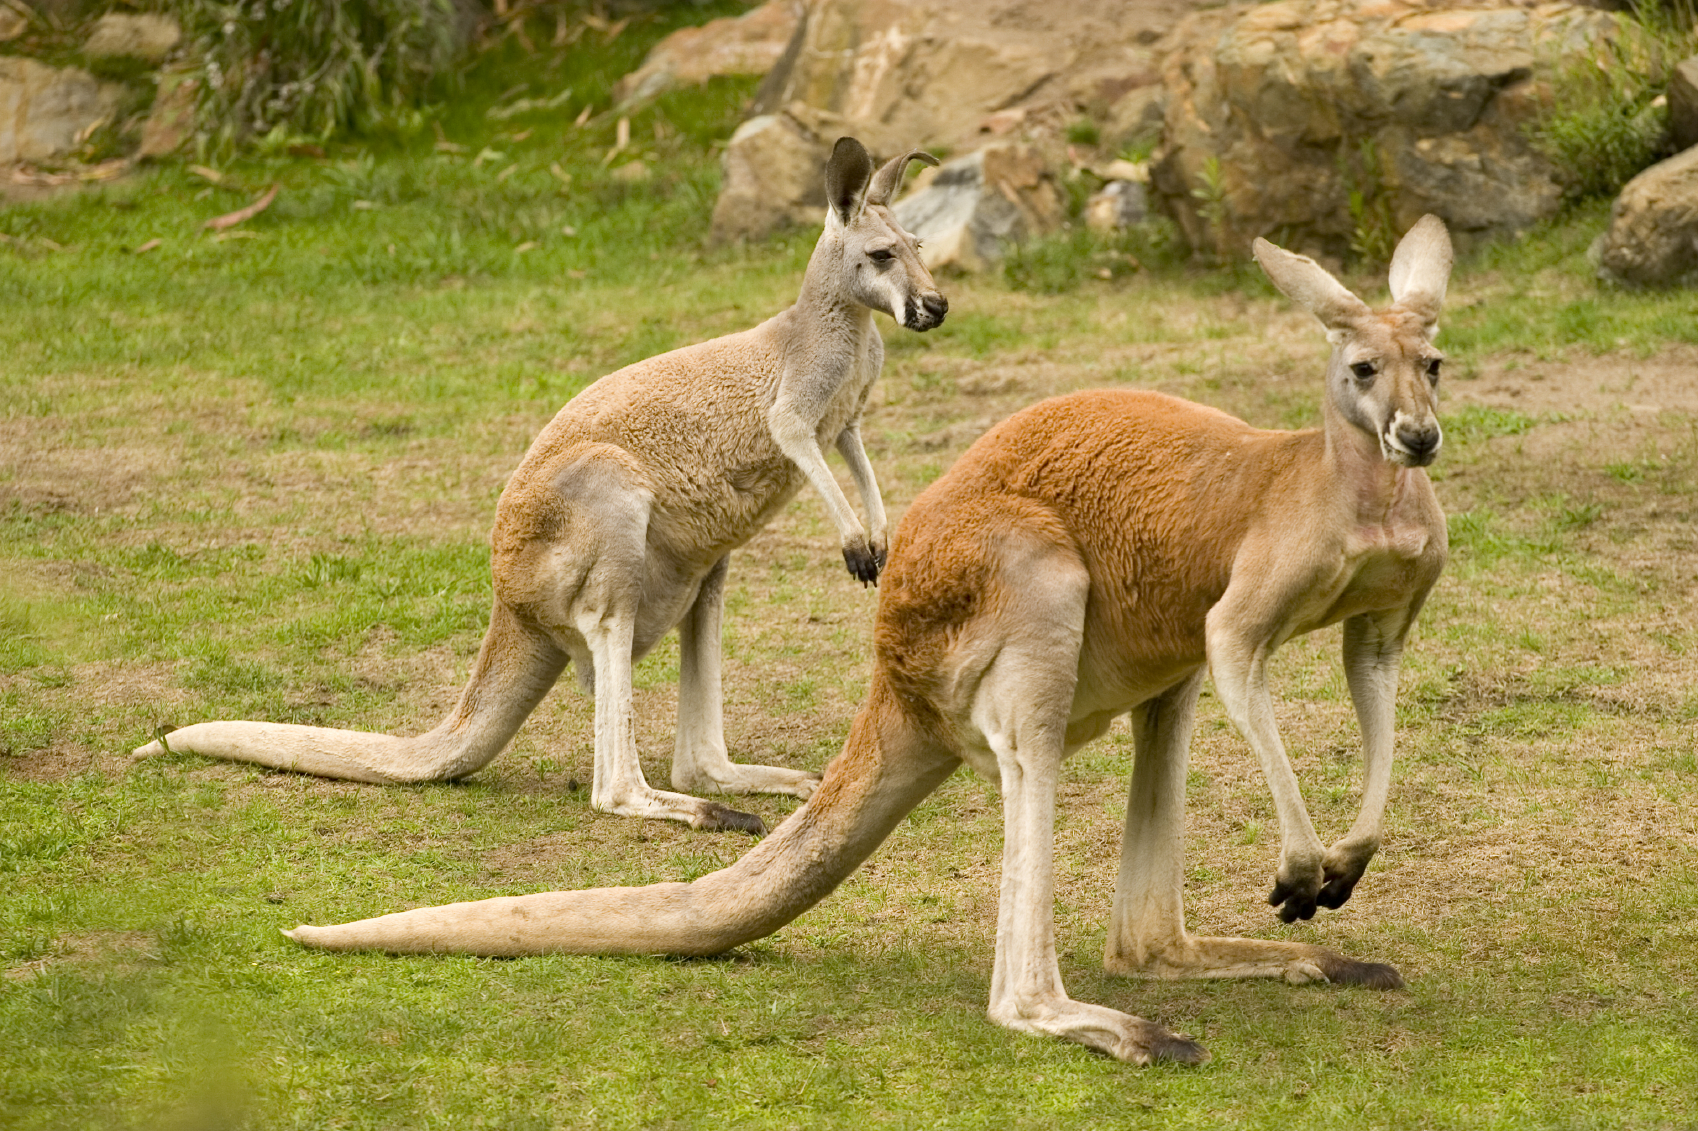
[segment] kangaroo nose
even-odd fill
[[[907,305],[908,317],[905,321],[909,328],[922,332],[934,328],[942,323],[948,308],[947,300],[940,294],[935,293],[930,295],[912,296]]]
[[[1442,435],[1439,427],[1435,421],[1429,421],[1418,424],[1406,424],[1399,427],[1397,437],[1399,441],[1419,465],[1425,465],[1434,458],[1442,442]]]

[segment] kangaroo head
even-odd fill
[[[888,207],[911,159],[935,166],[938,159],[916,150],[889,161],[875,173],[870,155],[857,139],[846,137],[838,139],[826,170],[828,213],[825,228],[813,260],[834,276],[845,295],[864,306],[890,314],[900,325],[919,332],[934,328],[943,321],[949,305],[918,256],[918,241],[896,222]]]
[[[1424,467],[1434,460],[1443,438],[1437,417],[1437,388],[1443,354],[1432,345],[1454,255],[1444,222],[1429,214],[1416,223],[1399,243],[1390,266],[1391,306],[1375,312],[1311,259],[1285,251],[1261,239],[1254,241],[1254,254],[1276,287],[1323,322],[1332,348],[1327,375],[1328,402],[1348,424],[1376,438],[1383,458],[1403,467]]]

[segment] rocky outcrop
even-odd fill
[[[899,224],[922,241],[921,259],[931,271],[948,267],[974,271],[1001,260],[1009,249],[1034,235],[1057,230],[1066,214],[1061,195],[1040,156],[1029,146],[1004,143],[987,147],[934,169],[920,189],[896,204],[892,210]]]
[[[731,137],[722,159],[723,173],[722,189],[711,218],[711,238],[717,242],[764,237],[784,227],[820,223],[825,205],[824,168],[831,146],[787,115],[762,115],[745,121]]]
[[[1009,129],[1054,131],[1083,111],[1104,114],[1132,90],[1157,84],[1160,74],[1154,43],[1194,6],[1189,0],[1098,0],[1090,5],[1014,0],[810,0],[786,57],[767,78],[757,99],[757,112],[794,112],[809,125],[824,124],[863,139],[874,152],[893,153],[911,146],[970,149]],[[1001,132],[992,115],[1004,115]]]
[[[78,67],[55,68],[22,57],[0,57],[0,164],[54,159],[67,155],[101,124],[110,120],[121,103],[124,89],[116,84],[100,82]]]
[[[612,91],[615,101],[623,107],[637,104],[679,87],[703,84],[713,77],[724,75],[766,76],[779,62],[797,27],[802,6],[800,0],[771,0],[741,16],[717,19],[699,27],[682,28],[657,43],[637,70],[621,78]]]
[[[1683,61],[1675,69],[1667,92],[1669,140],[1678,152],[1698,145],[1698,56]]]
[[[842,135],[857,136],[879,157],[918,147],[964,153],[1004,139],[1035,147],[1052,168],[1063,159],[1065,130],[1085,112],[1122,124],[1121,134],[1147,133],[1159,119],[1160,92],[1150,93],[1160,76],[1157,40],[1201,0],[1097,0],[1089,5],[1017,0],[808,0],[793,39],[757,94],[753,115],[786,120],[788,134],[829,142]],[[739,184],[739,204],[724,211],[741,222],[737,229],[721,227],[716,209],[715,235],[725,239],[786,222],[793,205],[782,185],[767,193]],[[756,216],[762,196],[774,201],[771,223]],[[728,175],[734,156],[727,150]]]
[[[96,22],[82,51],[91,58],[112,57],[136,58],[151,63],[160,63],[182,40],[181,30],[176,21],[168,16],[153,14],[132,15],[113,13],[103,16]]]
[[[1592,255],[1603,277],[1630,286],[1698,285],[1698,147],[1693,147],[1642,172],[1625,186],[1612,207],[1610,227],[1592,248]]]
[[[1519,231],[1556,212],[1563,196],[1555,172],[1528,144],[1525,128],[1550,96],[1545,79],[1566,60],[1591,56],[1616,25],[1609,14],[1559,2],[1528,8],[1503,0],[1474,0],[1469,4],[1419,4],[1397,0],[1283,0],[1242,13],[1203,13],[1177,34],[1186,42],[1168,57],[1164,72],[1167,100],[1165,151],[1153,182],[1193,245],[1235,255],[1255,236],[1279,231],[1286,244],[1329,254],[1389,252],[1392,238],[1428,211],[1442,216],[1460,240]]]

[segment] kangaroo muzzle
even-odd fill
[[[912,296],[905,302],[903,323],[907,329],[923,332],[942,324],[948,311],[948,301],[940,292],[927,295]]]
[[[1430,416],[1412,419],[1399,411],[1380,437],[1383,453],[1389,461],[1408,467],[1425,467],[1433,462],[1442,444],[1442,431],[1436,419]]]

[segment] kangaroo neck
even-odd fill
[[[796,303],[781,315],[783,350],[787,369],[798,368],[804,371],[818,373],[828,370],[844,373],[866,354],[869,340],[877,334],[871,309],[843,294],[840,289],[822,284],[811,267]]]
[[[1328,473],[1324,481],[1334,485],[1337,500],[1357,521],[1371,525],[1381,525],[1390,521],[1400,502],[1405,499],[1419,471],[1394,464],[1385,458],[1378,439],[1349,422],[1329,397],[1324,409],[1325,460]]]

